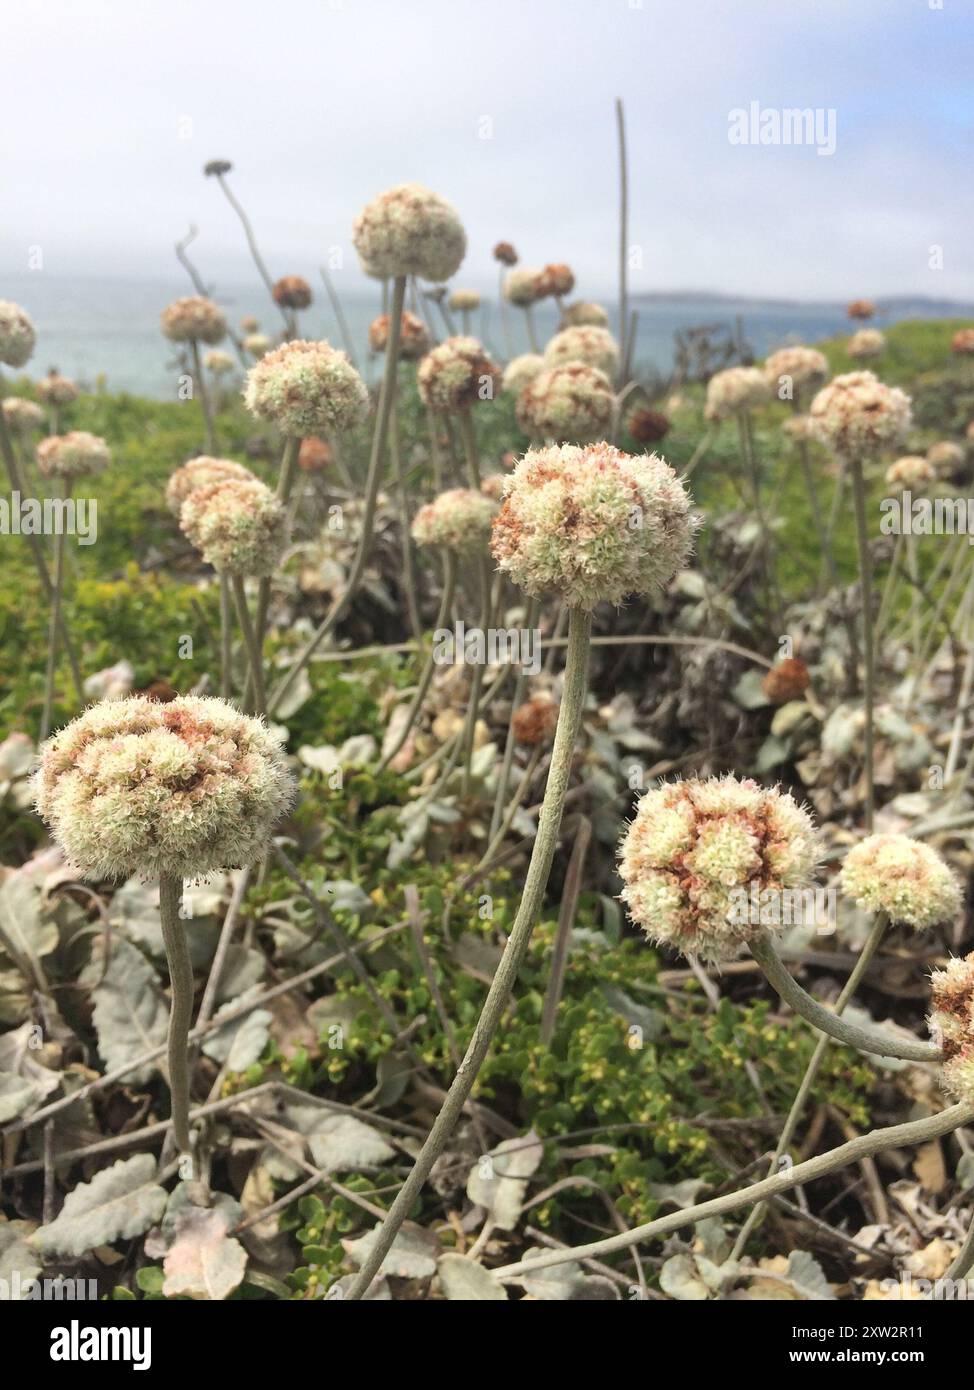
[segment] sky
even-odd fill
[[[526,265],[566,260],[584,297],[608,296],[617,282],[618,176],[614,100],[625,102],[630,164],[630,279],[633,292],[695,290],[802,299],[897,295],[974,299],[974,178],[974,0],[358,0],[24,0],[4,12],[4,120],[0,134],[0,277],[38,262],[53,275],[171,276],[174,241],[195,223],[194,257],[207,281],[237,280],[250,268],[239,224],[203,163],[218,156],[233,161],[232,186],[249,212],[272,274],[299,273],[318,283],[317,266],[330,258],[339,289],[352,295],[364,287],[351,243],[351,222],[362,204],[395,182],[423,182],[455,203],[469,232],[469,252],[455,283],[482,289],[495,285],[494,241],[512,240]],[[737,112],[754,105],[770,140],[786,108],[818,112],[820,138],[809,143],[731,143]]]

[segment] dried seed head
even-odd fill
[[[626,422],[626,429],[631,438],[642,444],[660,442],[670,430],[670,419],[661,412],[646,408],[638,408],[631,412]]]
[[[958,355],[969,355],[974,354],[974,328],[967,328],[957,331],[953,336],[951,342],[951,351]]]
[[[513,266],[517,263],[518,257],[515,249],[511,243],[503,241],[499,241],[493,248],[493,258],[503,265]]]
[[[299,310],[307,309],[312,302],[312,293],[311,288],[307,281],[298,275],[288,275],[277,280],[273,286],[272,295],[276,303],[281,307]]]
[[[781,705],[800,698],[808,688],[810,683],[810,676],[807,665],[800,658],[792,657],[778,662],[764,677],[762,685],[765,694],[772,704]]]
[[[540,273],[539,279],[540,297],[556,297],[560,298],[572,292],[575,284],[574,273],[568,265],[561,263],[554,263],[545,266]]]
[[[861,320],[869,319],[875,315],[876,311],[875,306],[872,301],[865,299],[858,299],[851,302],[847,309],[847,314],[849,318]]]
[[[559,706],[551,694],[546,693],[535,695],[512,712],[511,722],[514,739],[523,746],[534,747],[548,743],[553,739],[558,721]]]

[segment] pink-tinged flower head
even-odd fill
[[[504,298],[513,305],[526,308],[542,298],[541,271],[535,268],[522,267],[510,271],[504,279],[503,286]]]
[[[47,375],[39,380],[37,384],[37,393],[40,400],[47,404],[59,407],[72,404],[80,395],[79,389],[73,381],[52,369]]]
[[[412,275],[434,283],[446,281],[456,273],[466,253],[466,234],[456,209],[447,201],[418,183],[400,184],[380,195],[367,205],[354,221],[353,242],[365,273],[378,280]]]
[[[235,370],[237,360],[229,353],[219,349],[211,349],[204,355],[203,364],[215,377],[223,377],[229,375]]]
[[[534,380],[545,368],[544,358],[540,354],[526,353],[515,357],[508,362],[503,371],[502,386],[505,391],[518,395],[528,383]]]
[[[957,1101],[974,1102],[974,952],[963,958],[952,958],[946,968],[932,972],[931,980],[931,1011],[928,1021],[933,1041],[943,1050],[944,1056],[941,1078],[944,1087]]]
[[[36,341],[36,331],[32,321],[24,309],[12,302],[0,300],[0,363],[16,368],[23,367],[33,354]]]
[[[418,317],[409,311],[404,310],[401,317],[399,348],[399,359],[407,361],[416,361],[428,352],[431,345],[429,333],[424,322]],[[388,342],[390,315],[382,314],[372,321],[369,330],[369,347],[375,353],[385,352]]]
[[[259,418],[276,423],[284,433],[296,437],[351,428],[363,419],[368,405],[368,395],[364,382],[344,352],[333,348],[327,342],[294,340],[261,357],[248,373],[244,396],[247,407]]]
[[[964,465],[966,460],[965,449],[955,442],[948,440],[934,442],[927,450],[926,460],[934,469],[939,477],[950,477],[956,470]]]
[[[419,509],[413,521],[411,530],[414,541],[422,547],[441,547],[467,554],[479,551],[488,538],[492,521],[497,511],[495,503],[488,497],[471,489],[458,488],[446,491]]]
[[[573,272],[567,264],[559,263],[553,263],[545,266],[539,276],[540,297],[555,297],[560,298],[572,292],[575,284],[575,277]]]
[[[960,910],[962,899],[960,887],[955,875],[940,855],[924,842],[901,834],[879,833],[867,837],[848,851],[840,876],[841,890],[867,912],[886,914],[892,922],[923,930],[952,921]]]
[[[201,455],[193,458],[175,470],[169,479],[166,489],[166,504],[172,514],[178,517],[186,498],[198,488],[229,480],[244,481],[257,481],[254,474],[246,467],[232,460]]]
[[[772,392],[777,395],[784,379],[788,379],[794,388],[820,387],[830,373],[827,360],[821,352],[805,346],[794,346],[781,349],[768,356],[764,365],[765,375]]]
[[[951,342],[951,350],[958,355],[969,355],[974,354],[974,328],[966,328],[957,331],[953,336]]]
[[[141,696],[94,704],[43,745],[34,784],[36,807],[69,860],[88,878],[154,877],[163,874],[192,879],[251,863],[267,848],[273,827],[293,802],[294,788],[281,747],[265,725],[215,698],[179,697],[165,704]]]
[[[687,560],[697,525],[689,495],[670,465],[655,455],[631,456],[603,442],[587,446],[552,446],[527,452],[505,483],[503,506],[493,525],[491,549],[499,568],[530,596],[556,592],[570,606],[590,610],[603,600],[619,605],[629,594],[646,594],[662,589]]]
[[[894,447],[902,441],[912,423],[911,400],[902,391],[880,382],[872,372],[862,371],[837,376],[814,397],[809,412],[815,436],[843,458],[873,455],[888,447]]]
[[[610,377],[618,370],[620,358],[618,344],[607,328],[588,326],[578,326],[563,329],[552,337],[544,351],[545,364],[550,368],[580,363],[596,368]]]
[[[578,362],[573,362],[563,366],[544,370],[529,380],[520,393],[515,410],[518,425],[529,438],[579,443],[610,434],[616,398],[609,378],[597,368]]]
[[[856,359],[865,359],[881,355],[886,347],[886,341],[884,336],[880,331],[875,329],[866,328],[858,331],[849,339],[846,350],[849,356]]]
[[[2,408],[5,421],[9,429],[17,435],[27,435],[45,426],[45,416],[43,410],[34,402],[18,396],[9,396],[2,401]]]
[[[706,780],[691,779],[662,785],[642,796],[621,846],[619,872],[625,886],[621,896],[631,916],[653,942],[717,963],[731,958],[762,930],[760,914],[749,910],[750,902],[766,903],[769,895],[810,887],[821,848],[812,819],[790,795],[730,776]]]
[[[62,436],[50,436],[39,443],[35,452],[39,470],[45,476],[57,476],[68,479],[97,474],[105,469],[111,462],[110,450],[104,439],[84,431],[72,431]]]
[[[562,322],[563,327],[573,327],[590,326],[608,328],[609,318],[607,311],[598,303],[586,301],[579,301],[563,309]]]
[[[931,485],[937,480],[937,471],[934,465],[926,456],[906,455],[896,460],[886,471],[885,480],[887,484],[900,490],[906,489],[915,490],[922,489]]]
[[[276,303],[281,307],[299,310],[307,309],[312,302],[312,293],[311,288],[307,281],[298,275],[289,275],[279,279],[273,286],[272,295]]]
[[[734,366],[715,373],[708,382],[705,409],[706,419],[718,422],[734,414],[762,406],[771,399],[771,388],[766,375],[761,369],[753,367]]]
[[[258,479],[242,480],[229,479],[196,488],[190,492],[183,504],[180,515],[180,527],[193,545],[217,571],[239,576],[262,576],[271,574],[279,565],[286,543],[286,514],[281,504],[272,492]]]
[[[210,345],[218,344],[227,334],[227,323],[222,310],[211,300],[202,296],[190,296],[176,299],[164,309],[161,316],[161,326],[164,336],[172,342],[200,342]]]
[[[253,331],[247,333],[243,340],[243,347],[248,354],[255,358],[261,358],[271,350],[272,342],[269,336],[261,332]]]
[[[434,411],[443,412],[455,411],[475,404],[479,401],[493,399],[500,385],[502,371],[487,355],[479,342],[471,336],[450,337],[434,348],[422,359],[417,370],[417,383],[421,400]]]

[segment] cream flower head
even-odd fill
[[[202,296],[190,296],[176,299],[164,309],[161,315],[161,326],[164,336],[172,342],[200,342],[210,345],[218,344],[227,334],[227,323],[222,310],[211,300]]]
[[[42,746],[34,786],[36,806],[69,860],[88,878],[156,877],[162,874],[192,879],[252,863],[267,848],[274,825],[294,801],[294,788],[281,747],[263,723],[214,698],[181,697],[164,704],[141,696],[94,704]]]
[[[429,333],[424,322],[418,317],[409,311],[404,310],[401,317],[399,348],[399,356],[401,360],[416,361],[429,351],[431,345]],[[382,314],[372,321],[369,330],[369,347],[375,353],[385,352],[387,346],[390,320],[389,314]]]
[[[450,309],[459,312],[476,310],[481,305],[481,296],[476,290],[455,289],[449,296],[448,305]]]
[[[727,368],[714,374],[707,384],[705,415],[708,420],[718,422],[737,412],[759,407],[771,400],[771,389],[765,372],[755,367],[736,366]]]
[[[34,402],[20,396],[11,396],[4,399],[2,403],[4,418],[9,429],[14,433],[20,435],[26,435],[45,426],[45,416],[43,410]]]
[[[578,326],[563,329],[554,335],[545,347],[544,356],[546,365],[551,368],[580,362],[598,369],[610,377],[618,370],[620,358],[618,345],[614,337],[606,328],[590,326]]]
[[[864,328],[854,333],[847,343],[846,351],[849,356],[858,359],[865,359],[880,355],[886,349],[886,341],[884,336],[878,329]]]
[[[47,375],[39,380],[37,384],[37,392],[39,399],[47,404],[55,406],[62,406],[71,404],[79,398],[79,389],[75,383],[52,369]]]
[[[791,796],[752,781],[727,776],[705,780],[693,779],[664,784],[642,796],[620,850],[619,872],[625,886],[621,895],[633,920],[653,942],[714,962],[728,960],[763,930],[759,915],[747,910],[756,890],[761,896],[810,887],[821,849],[812,819]]]
[[[368,392],[362,379],[344,352],[333,348],[326,342],[295,340],[267,353],[249,370],[244,393],[245,405],[257,417],[277,424],[285,434],[297,437],[334,430],[344,431],[364,419],[368,404]]]
[[[552,263],[545,266],[539,274],[539,289],[541,297],[555,297],[560,298],[571,293],[575,284],[575,277],[573,272],[567,264],[561,263]]]
[[[686,561],[697,525],[690,497],[674,471],[656,455],[630,456],[604,442],[583,447],[564,445],[528,451],[507,479],[502,508],[494,523],[491,550],[499,568],[530,596],[556,592],[569,606],[589,610],[603,600],[619,605],[629,594],[646,594],[663,588]]]
[[[50,436],[39,443],[35,452],[39,470],[45,476],[58,476],[66,479],[97,474],[105,469],[111,462],[111,455],[106,440],[85,431],[73,431],[61,436]]]
[[[504,390],[513,394],[519,394],[527,384],[535,379],[545,368],[544,358],[539,354],[527,353],[512,358],[503,369],[502,386]]]
[[[36,341],[36,331],[32,321],[24,309],[12,302],[0,300],[0,363],[16,368],[23,367],[33,354]]]
[[[504,279],[503,286],[504,297],[511,304],[521,307],[529,307],[542,297],[541,270],[521,267],[509,272]]]
[[[271,574],[279,565],[286,543],[286,514],[279,500],[262,482],[254,478],[250,480],[223,480],[195,488],[187,496],[180,513],[180,527],[192,544],[217,571],[239,576],[263,576]]]
[[[946,968],[932,972],[931,980],[931,1011],[928,1021],[933,1041],[943,1050],[945,1059],[941,1074],[942,1086],[957,1100],[974,1104],[974,952],[963,958],[952,958]]]
[[[837,376],[814,397],[809,412],[815,436],[843,458],[879,453],[884,447],[893,447],[901,442],[910,426],[912,418],[910,398],[897,388],[887,386],[866,370]]]
[[[245,481],[257,481],[250,469],[232,460],[201,455],[191,459],[173,472],[168,480],[165,497],[167,506],[172,514],[178,517],[186,498],[197,488],[228,480]]]
[[[233,372],[236,366],[236,361],[230,353],[219,349],[212,349],[204,355],[203,364],[214,376],[219,377],[226,376]]]
[[[445,412],[459,410],[483,400],[493,399],[501,378],[500,368],[492,362],[477,339],[467,336],[450,337],[431,351],[420,362],[417,372],[417,383],[420,396],[424,403],[435,411]]]
[[[952,921],[960,911],[962,900],[960,887],[955,875],[940,855],[924,842],[901,834],[877,833],[867,837],[848,851],[840,875],[841,890],[866,912],[886,914],[891,921],[922,930]]]
[[[255,358],[261,358],[271,350],[272,342],[269,336],[263,333],[254,331],[247,334],[243,340],[243,347],[248,354]]]
[[[486,543],[497,507],[491,499],[471,489],[458,488],[446,491],[419,509],[413,521],[411,531],[414,541],[422,547],[442,547],[462,553],[476,551]]]
[[[576,362],[541,372],[531,379],[522,390],[516,405],[516,416],[519,426],[529,437],[577,443],[595,439],[610,432],[615,404],[613,388],[607,376],[595,367]]]
[[[939,476],[948,476],[965,462],[965,451],[959,444],[949,440],[942,440],[931,445],[927,451],[926,458],[928,462],[936,471]]]
[[[783,378],[788,378],[795,388],[819,387],[829,375],[828,361],[820,351],[804,346],[794,346],[781,349],[768,356],[764,365],[764,372],[773,395],[778,394]]]
[[[608,327],[609,317],[604,307],[595,302],[579,301],[564,309],[562,317],[563,327],[587,326],[602,327]]]
[[[885,480],[888,485],[901,489],[920,489],[930,485],[936,481],[937,473],[933,464],[925,456],[907,455],[896,460],[886,471]]]
[[[453,276],[464,259],[467,243],[464,229],[456,209],[447,201],[418,183],[407,183],[394,187],[368,203],[353,223],[353,241],[364,271],[373,278],[384,279],[413,275],[430,282],[442,282]]]

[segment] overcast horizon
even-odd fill
[[[8,121],[0,152],[5,211],[0,252],[7,275],[20,275],[37,247],[51,276],[107,275],[138,279],[181,276],[172,245],[193,223],[200,229],[191,253],[207,282],[240,283],[255,276],[237,219],[202,165],[217,157],[233,160],[231,185],[248,210],[272,274],[299,273],[318,283],[317,265],[340,252],[335,282],[349,296],[376,291],[359,273],[349,235],[356,211],[385,186],[415,178],[453,200],[465,221],[471,245],[455,282],[490,289],[497,280],[490,249],[499,238],[513,240],[525,264],[567,260],[585,297],[610,297],[616,285],[618,202],[614,97],[626,103],[630,165],[633,294],[690,292],[828,302],[859,295],[974,300],[969,73],[974,67],[974,15],[950,0],[940,10],[921,0],[802,0],[771,14],[763,0],[692,0],[679,9],[655,0],[497,0],[487,9],[470,1],[283,0],[277,5],[104,0],[50,0],[44,7],[5,16]],[[734,112],[751,113],[753,102],[772,122],[785,109],[806,109],[818,117],[811,144],[733,144]]]

